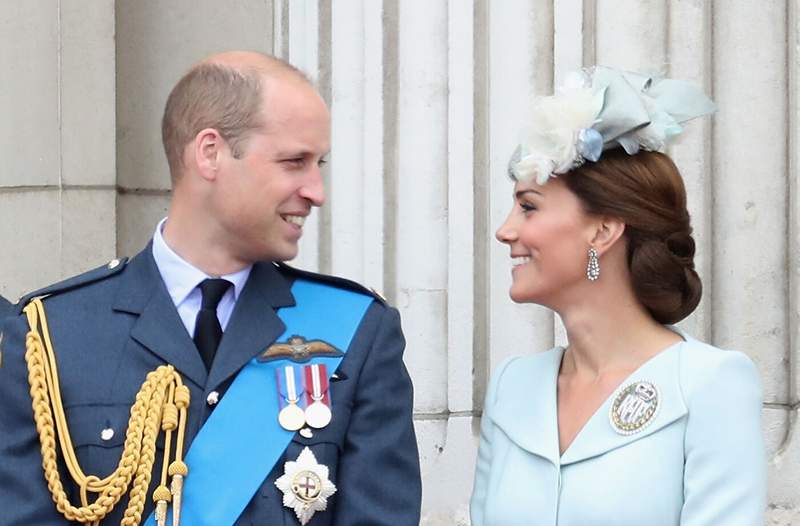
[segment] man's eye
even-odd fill
[[[323,158],[321,158],[318,162],[318,166],[322,167],[324,165],[328,164],[328,160]]]
[[[303,167],[305,163],[305,159],[303,158],[294,158],[292,159],[287,159],[283,161],[284,163],[288,165],[292,168],[298,168]]]

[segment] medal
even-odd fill
[[[303,409],[298,406],[299,398],[298,394],[296,372],[294,366],[287,366],[276,370],[281,404],[285,401],[287,405],[281,408],[278,415],[279,424],[285,429],[289,431],[296,431],[302,428],[305,424],[305,415]]]
[[[637,381],[628,384],[621,389],[613,401],[610,411],[610,422],[615,431],[623,435],[629,435],[637,433],[649,425],[655,418],[660,407],[660,394],[658,388],[652,383],[645,381]]]
[[[336,492],[336,487],[329,479],[329,470],[327,466],[318,464],[313,452],[306,446],[295,462],[289,461],[284,464],[284,474],[275,481],[275,485],[284,493],[283,504],[294,511],[301,525],[306,525],[317,511],[324,511],[327,507],[327,499]]]
[[[332,413],[329,406],[328,393],[328,384],[326,366],[323,364],[313,364],[304,368],[306,383],[306,392],[312,401],[305,409],[305,420],[309,426],[318,429],[326,427],[331,421],[332,417]]]

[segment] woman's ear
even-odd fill
[[[600,256],[602,255],[617,243],[624,233],[626,224],[617,218],[607,217],[602,217],[598,222],[592,245]]]

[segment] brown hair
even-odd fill
[[[241,148],[249,133],[262,126],[259,112],[261,101],[261,84],[259,75],[254,71],[241,71],[217,64],[203,63],[194,67],[181,78],[168,97],[162,121],[162,139],[173,182],[177,179],[183,166],[183,153],[186,146],[202,129],[215,128],[229,144],[235,157],[241,156]]]
[[[668,156],[654,152],[640,152],[632,156],[620,149],[604,152],[599,162],[589,162],[561,177],[569,189],[578,196],[588,214],[617,217],[625,223],[625,237],[627,241],[627,259],[636,296],[657,322],[670,324],[681,320],[694,311],[702,296],[702,285],[694,266],[695,243],[692,234],[684,184],[678,169]]]
[[[162,139],[173,183],[181,173],[184,149],[202,129],[215,128],[229,145],[235,158],[239,158],[250,134],[264,126],[260,113],[263,90],[262,77],[280,73],[288,73],[309,82],[302,72],[287,62],[267,55],[261,55],[262,65],[250,67],[234,67],[218,63],[206,62],[196,65],[180,79],[168,97],[162,121]]]

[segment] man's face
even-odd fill
[[[264,128],[254,133],[244,142],[239,160],[234,158],[229,148],[223,148],[218,168],[218,184],[212,199],[213,211],[225,236],[219,241],[225,244],[236,258],[247,263],[266,260],[277,261],[289,260],[296,256],[304,222],[314,207],[321,206],[325,198],[320,166],[330,147],[330,118],[326,105],[314,89],[305,82],[294,78],[284,78],[265,82],[261,109]]]

